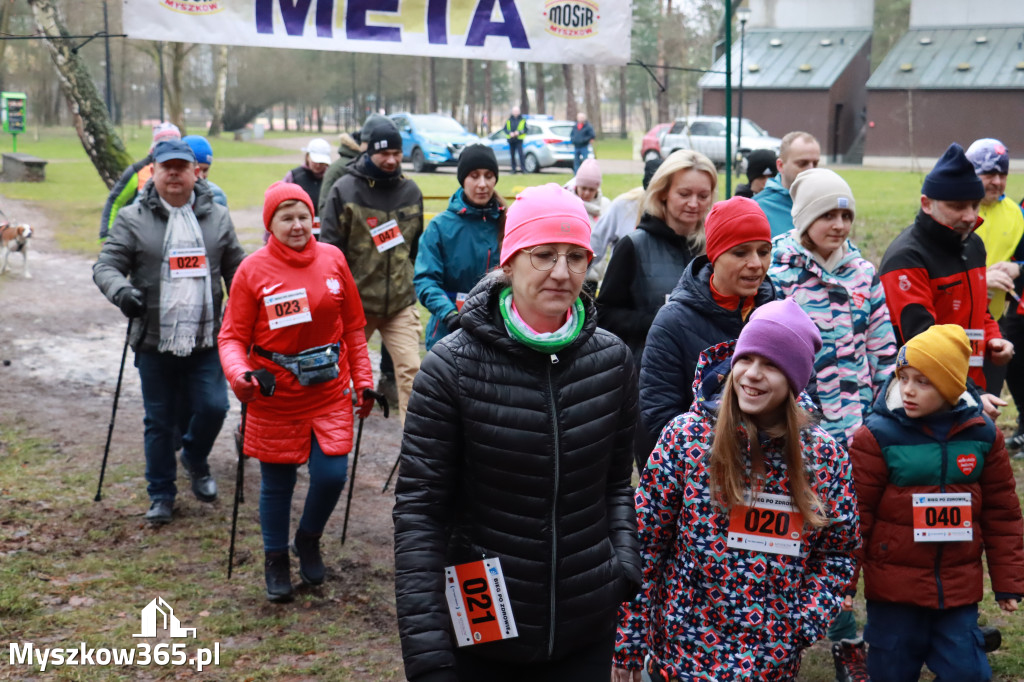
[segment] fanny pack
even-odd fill
[[[300,385],[308,386],[326,382],[335,379],[339,376],[339,369],[338,365],[340,349],[340,343],[334,343],[308,349],[293,355],[289,355],[268,351],[258,346],[252,346],[257,354],[268,359],[292,373],[297,379]]]

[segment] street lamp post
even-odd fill
[[[737,144],[738,150],[742,148],[743,97],[744,92],[743,88],[744,68],[745,36],[745,25],[749,19],[751,11],[748,7],[741,7],[737,9],[736,15],[740,23],[741,39],[740,62],[738,105]],[[737,177],[739,174],[739,164],[736,164]]]

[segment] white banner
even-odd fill
[[[536,62],[621,65],[629,60],[632,11],[631,0],[123,0],[123,29],[130,38],[152,40],[373,53]]]

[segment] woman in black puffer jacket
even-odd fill
[[[405,427],[394,513],[397,612],[407,678],[412,681],[511,680],[532,682],[610,679],[618,603],[635,595],[640,578],[631,484],[631,444],[636,415],[635,372],[628,348],[614,336],[596,327],[594,308],[579,298],[589,260],[589,220],[581,201],[553,184],[524,190],[508,210],[500,271],[487,276],[471,293],[460,314],[461,330],[437,343],[425,359],[414,385]],[[445,567],[498,557],[519,637],[460,647],[456,643],[447,605]]]

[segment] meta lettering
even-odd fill
[[[255,20],[257,33],[273,34],[275,9],[279,9],[286,34],[292,36],[302,36],[311,11],[314,11],[314,23],[317,37],[332,39],[336,4],[340,5],[342,0],[255,0]],[[465,40],[467,46],[483,46],[488,36],[505,37],[513,48],[529,49],[530,45],[515,0],[478,0]],[[396,42],[402,41],[402,29],[397,26],[379,26],[368,23],[368,13],[373,12],[396,13],[400,11],[401,0],[347,0],[344,21],[345,39]],[[448,44],[447,26],[450,0],[427,0],[425,14],[428,41],[432,44]],[[491,21],[496,5],[501,15],[501,21]]]

